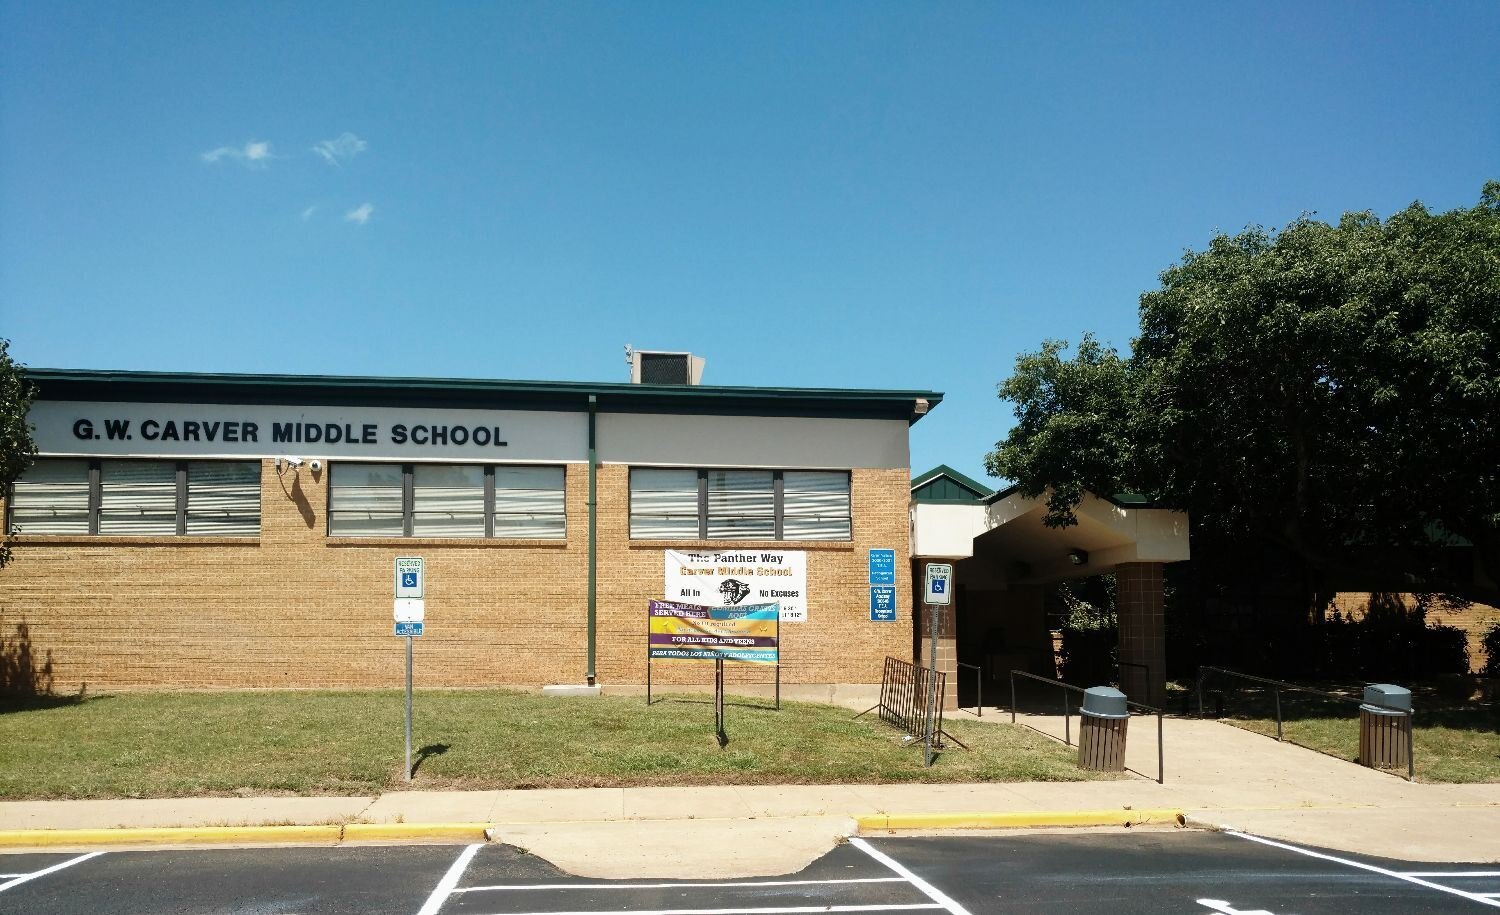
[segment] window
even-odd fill
[[[630,473],[630,535],[632,539],[695,540],[815,540],[846,541],[852,539],[850,474],[845,471],[706,470],[651,468],[633,468]]]
[[[260,467],[259,462],[48,459],[39,459],[13,486],[9,520],[21,533],[45,535],[171,536],[175,535],[258,536],[260,520]]]
[[[566,539],[564,467],[544,467],[424,464],[363,464],[339,463],[330,468],[329,533],[334,536],[361,536],[459,538]]]
[[[77,535],[90,533],[90,463],[85,460],[42,459],[35,462],[14,484],[10,505],[10,523],[23,534]]]

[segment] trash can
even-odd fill
[[[1359,761],[1365,766],[1375,768],[1407,768],[1410,762],[1408,752],[1411,721],[1410,715],[1396,709],[1411,710],[1411,690],[1391,684],[1370,684],[1364,690],[1364,703],[1360,707],[1360,738]]]
[[[1094,687],[1086,690],[1080,711],[1079,756],[1079,768],[1102,771],[1123,771],[1129,715],[1125,693],[1110,687]]]

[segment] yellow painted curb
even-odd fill
[[[486,842],[487,823],[350,823],[343,828],[343,840],[351,841],[426,839],[457,839]]]
[[[1185,821],[1182,811],[1173,809],[1120,809],[1084,811],[1029,811],[990,813],[887,814],[861,816],[854,818],[859,830],[984,829],[1058,826],[1069,827],[1102,826],[1127,826],[1153,824],[1168,825],[1183,825]]]
[[[334,843],[340,840],[342,829],[340,825],[318,825],[312,826],[181,827],[163,828],[72,829],[42,830],[0,830],[0,847],[32,847],[108,845],[266,843],[312,842]]]

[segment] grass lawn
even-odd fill
[[[1481,702],[1455,703],[1414,691],[1413,751],[1417,781],[1456,783],[1500,783],[1500,708]],[[1348,699],[1340,702],[1284,692],[1281,698],[1285,740],[1353,762],[1358,758],[1358,692],[1350,690]],[[1225,694],[1225,721],[1256,732],[1275,737],[1274,700],[1271,693],[1248,689]]]
[[[1076,768],[1076,752],[1023,727],[951,718],[946,728],[973,749],[945,752],[931,769],[923,769],[921,747],[901,747],[898,732],[872,715],[855,721],[845,708],[786,702],[780,712],[731,697],[726,713],[729,745],[721,750],[713,738],[713,705],[700,697],[676,697],[647,707],[641,697],[553,698],[513,691],[420,691],[415,695],[413,749],[419,764],[414,789],[466,789],[711,784],[1062,781],[1100,777]],[[342,691],[100,695],[81,702],[0,703],[0,799],[229,795],[237,793],[359,794],[402,788],[403,693]]]

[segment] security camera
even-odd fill
[[[303,462],[300,458],[289,456],[283,456],[276,459],[277,470],[281,469],[282,465],[295,469],[301,466]]]
[[[315,459],[310,461],[309,466],[311,471],[314,473],[320,472],[322,468],[322,465],[320,460]]]

